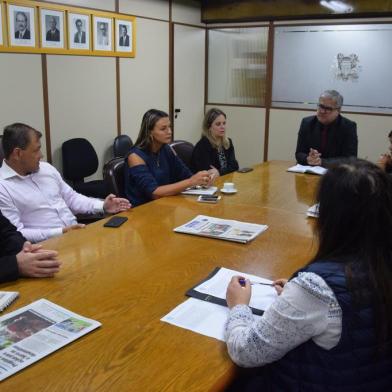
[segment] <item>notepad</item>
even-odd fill
[[[307,173],[319,175],[322,175],[326,173],[327,169],[320,166],[311,166],[296,164],[298,165],[293,166],[286,170],[289,172],[300,173]]]
[[[212,186],[205,188],[200,186],[196,186],[196,187],[187,188],[185,191],[181,192],[181,194],[188,195],[204,195],[209,196],[214,195],[217,191],[218,188],[214,186]]]
[[[0,312],[2,311],[10,305],[19,295],[19,293],[18,292],[14,292],[0,291]]]

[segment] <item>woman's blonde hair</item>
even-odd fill
[[[222,145],[226,150],[229,148],[230,144],[228,137],[225,134],[222,140],[218,139],[213,135],[211,131],[211,127],[216,118],[222,115],[226,118],[226,114],[221,110],[217,108],[212,108],[204,115],[203,125],[202,136],[205,136],[210,142],[213,147],[219,149]]]

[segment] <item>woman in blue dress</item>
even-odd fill
[[[205,170],[193,174],[180,159],[169,145],[172,139],[172,135],[171,126],[168,114],[160,110],[152,109],[144,114],[139,135],[134,147],[132,147],[126,159],[125,192],[127,197],[133,206],[137,206],[158,198],[179,194],[187,188],[197,186],[210,186],[214,178],[212,174]]]

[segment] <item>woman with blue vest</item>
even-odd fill
[[[279,296],[259,320],[254,320],[248,305],[251,293],[251,287],[249,281],[234,277],[228,287],[226,299],[231,310],[226,328],[226,339],[229,354],[235,363],[243,367],[257,367],[250,377],[241,380],[241,391],[257,390],[270,391],[385,391],[391,389],[392,381],[392,183],[388,175],[374,164],[361,160],[350,160],[329,169],[320,182],[318,193],[319,213],[316,229],[319,244],[317,253],[307,266],[296,272],[288,282],[283,279],[275,282]]]
[[[140,131],[135,146],[131,148],[129,154],[126,158],[125,175],[125,192],[127,197],[133,206],[137,206],[161,197],[179,194],[189,187],[200,186],[210,186],[215,178],[207,171],[200,171],[194,174],[189,170],[169,145],[172,140],[172,135],[171,126],[168,114],[160,110],[152,109],[146,112],[143,117]]]

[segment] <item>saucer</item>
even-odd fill
[[[227,190],[223,188],[221,188],[220,191],[221,192],[225,194],[233,194],[237,193],[237,189]]]

